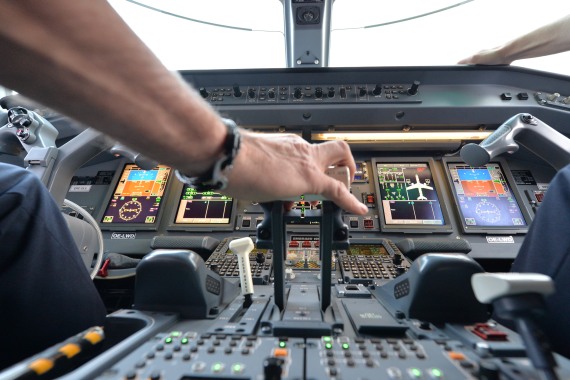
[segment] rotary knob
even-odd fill
[[[376,84],[376,85],[373,91],[372,92],[373,95],[377,96],[381,94],[382,90],[382,88],[380,84]]]
[[[203,98],[207,98],[209,96],[209,92],[205,89],[207,88],[202,87],[198,89],[200,94]]]
[[[233,87],[233,92],[235,97],[241,97],[242,95],[242,91],[240,90],[240,86],[238,84],[234,84]]]
[[[328,90],[328,96],[329,98],[333,98],[335,95],[335,88],[333,87],[329,87]]]
[[[251,99],[255,98],[256,95],[255,90],[256,89],[250,88],[249,88],[247,92],[248,97]]]
[[[317,87],[315,90],[315,97],[318,98],[322,98],[323,94],[323,89],[321,87]]]
[[[411,86],[407,91],[408,94],[413,96],[417,94],[420,83],[419,81],[414,81]]]
[[[367,91],[366,87],[361,87],[359,90],[359,96],[362,97],[366,96],[367,95]]]
[[[303,95],[301,88],[295,88],[294,93],[294,98],[297,99],[301,99]]]
[[[342,87],[340,89],[340,97],[344,99],[347,97],[346,88]]]

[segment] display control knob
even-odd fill
[[[393,264],[398,265],[399,265],[403,262],[402,257],[400,254],[396,253],[393,257],[392,260]]]
[[[322,98],[323,94],[323,89],[321,87],[317,87],[315,90],[315,97],[318,98]]]
[[[270,88],[268,92],[268,96],[270,99],[274,99],[275,97],[275,89],[271,88],[271,90]]]
[[[380,84],[376,84],[376,85],[373,91],[372,92],[373,95],[377,96],[381,94],[382,90],[382,86]]]
[[[406,271],[406,267],[399,265],[394,267],[396,268],[395,269],[397,276],[399,276],[405,273]]]
[[[256,95],[255,90],[256,89],[250,88],[249,88],[247,92],[249,98],[251,99],[255,98]]]
[[[269,357],[264,360],[263,364],[264,374],[264,380],[281,380],[282,376],[282,369],[284,363],[283,359],[275,357]]]
[[[413,96],[417,94],[419,86],[420,86],[420,82],[418,81],[414,81],[411,86],[407,91],[408,94]]]
[[[347,97],[346,88],[342,87],[340,89],[340,97],[344,99],[345,98]]]
[[[198,89],[200,94],[203,98],[207,98],[209,96],[209,92],[205,89],[207,88],[202,87]]]
[[[242,91],[240,90],[240,86],[238,84],[234,84],[233,87],[233,93],[235,97],[241,97],[242,95]]]
[[[366,87],[361,87],[359,90],[359,96],[362,97],[366,96],[367,95],[367,91]]]
[[[302,98],[303,94],[301,88],[295,88],[294,93],[294,98],[298,99]]]
[[[333,87],[329,87],[328,90],[328,96],[329,98],[333,98],[335,95],[335,88]]]

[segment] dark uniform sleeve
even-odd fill
[[[47,190],[35,175],[19,167],[0,163],[0,370],[90,327],[103,324],[106,315],[105,308],[82,260],[60,210]]]
[[[554,349],[565,356],[570,357],[570,166],[566,166],[556,174],[550,185],[543,202],[540,207],[512,267],[512,272],[526,272],[541,273],[549,276],[554,280],[556,293],[546,299],[548,310],[548,314],[544,321],[544,328]]]

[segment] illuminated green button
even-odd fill
[[[443,374],[441,370],[436,368],[431,368],[430,371],[431,377],[436,379],[443,378]]]
[[[279,347],[282,348],[286,348],[286,342],[282,341],[279,342]]]
[[[332,342],[332,338],[328,336],[326,336],[322,337],[322,338],[325,343],[328,342]]]
[[[344,350],[348,350],[350,347],[348,343],[344,343],[343,342],[342,347]]]
[[[169,344],[172,343],[173,340],[172,337],[168,337],[165,339],[165,343]]]
[[[332,349],[333,345],[330,343],[325,343],[325,348],[328,349]]]
[[[172,331],[170,334],[171,337],[179,337],[181,334],[181,332],[179,331]]]
[[[213,373],[221,373],[219,372],[223,371],[224,367],[223,363],[217,362],[213,364],[211,368]]]
[[[187,344],[189,342],[188,338],[185,337],[181,339],[181,344]]]
[[[243,372],[245,368],[246,367],[242,364],[240,363],[236,363],[232,365],[231,369],[232,373],[237,374],[239,374]]]
[[[410,368],[408,371],[410,377],[415,378],[420,378],[422,377],[422,373],[420,369],[416,368]]]

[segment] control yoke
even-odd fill
[[[471,166],[482,166],[498,155],[507,152],[512,154],[518,150],[520,144],[544,160],[558,170],[570,163],[570,140],[565,136],[540,120],[527,113],[521,113],[512,117],[504,123],[494,132],[479,144],[467,144],[461,149],[460,154],[463,160]]]
[[[144,170],[151,170],[157,166],[158,162],[147,157],[143,155],[138,152],[134,151],[126,146],[121,144],[116,144],[110,149],[110,153],[128,158],[132,162],[136,164],[139,167]]]
[[[21,142],[21,146],[28,152],[34,147],[54,147],[56,138],[58,134],[57,129],[47,120],[34,112],[22,107],[11,107],[5,116],[0,117],[2,121],[0,124],[4,124],[4,118],[6,124],[0,127],[0,140],[6,144],[13,142]]]

